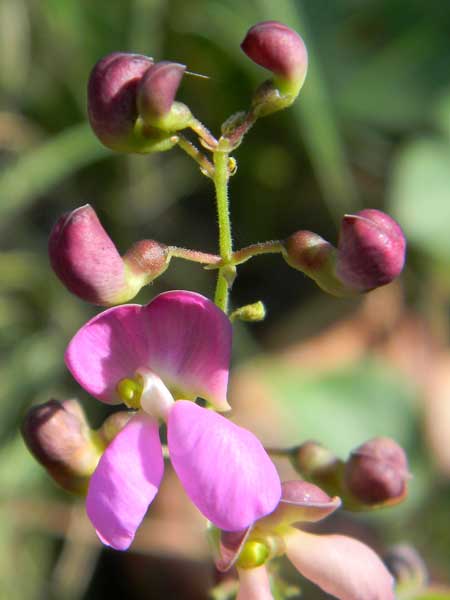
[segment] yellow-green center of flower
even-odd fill
[[[141,377],[140,380],[136,379],[125,378],[125,379],[120,380],[116,387],[116,390],[120,398],[126,406],[132,409],[139,409],[141,405],[141,398],[143,390],[143,383]]]
[[[268,559],[270,551],[269,547],[262,541],[252,540],[246,543],[240,554],[236,564],[238,568],[247,569],[255,568],[264,564]]]

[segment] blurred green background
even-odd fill
[[[98,310],[70,295],[51,272],[47,257],[47,236],[61,213],[90,202],[122,253],[136,240],[150,237],[166,243],[214,252],[216,248],[216,221],[212,187],[180,149],[149,157],[115,155],[100,145],[87,125],[85,91],[90,69],[99,58],[112,51],[133,51],[186,64],[189,70],[211,76],[208,80],[185,76],[178,96],[215,134],[229,114],[248,107],[253,90],[268,75],[245,57],[238,47],[250,25],[272,18],[290,25],[304,37],[310,53],[309,75],[298,102],[290,109],[258,122],[235,154],[239,167],[231,185],[235,248],[266,239],[282,239],[297,229],[311,229],[335,243],[341,215],[367,207],[385,209],[401,222],[409,241],[408,263],[401,282],[357,302],[329,298],[277,256],[259,257],[242,266],[232,294],[234,306],[263,299],[269,314],[264,324],[236,327],[231,401],[236,409],[236,419],[257,432],[266,443],[298,443],[313,436],[342,456],[373,435],[390,435],[406,447],[411,463],[410,497],[402,506],[367,516],[339,515],[327,528],[353,533],[383,552],[389,545],[405,541],[414,544],[427,562],[433,582],[444,585],[450,580],[450,362],[449,355],[450,257],[450,3],[439,0],[275,0],[117,0],[0,0],[0,381],[0,599],[201,599],[215,576],[207,557],[200,527],[193,527],[191,537],[170,529],[173,516],[161,500],[134,552],[124,554],[101,550],[84,519],[82,504],[58,490],[25,449],[17,429],[29,406],[53,398],[79,397],[95,427],[105,418],[105,409],[85,396],[66,372],[62,353],[73,333]],[[142,302],[167,289],[192,289],[212,297],[214,274],[175,259],[168,271],[137,298]],[[304,598],[326,598],[306,585]],[[187,522],[177,514],[177,526],[183,528]],[[167,487],[168,502],[178,490]]]

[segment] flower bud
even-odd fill
[[[94,67],[89,78],[88,89],[88,115],[92,129],[103,144],[114,151],[143,153],[167,150],[175,144],[166,133],[152,128],[146,128],[138,117],[137,102],[137,89],[139,81],[149,68],[154,64],[152,59],[143,55],[116,52],[108,55],[101,59]]]
[[[86,301],[103,306],[109,306],[126,302],[134,297],[142,287],[150,282],[167,268],[170,259],[167,246],[151,240],[144,241],[134,245],[123,259],[101,224],[95,212],[90,205],[85,205],[61,217],[54,226],[49,239],[49,256],[52,267],[58,277],[71,292]]]
[[[371,506],[383,504],[397,504],[405,498],[407,493],[407,481],[409,477],[407,457],[403,449],[391,438],[379,437],[368,441],[352,452],[345,466],[344,481],[347,489],[355,501],[364,506]]]
[[[192,117],[190,110],[186,105],[174,101],[180,83],[186,69],[185,65],[166,61],[162,61],[151,66],[140,81],[137,94],[137,102],[139,113],[144,123],[165,131],[173,132],[187,127]]]
[[[336,274],[343,284],[361,293],[389,283],[400,274],[404,266],[406,247],[406,241],[400,226],[389,215],[374,209],[365,209],[353,215],[345,215],[342,221],[338,245],[338,257],[336,267]]]
[[[252,304],[250,304],[240,307],[234,311],[230,316],[231,321],[238,319],[242,321],[249,322],[258,322],[264,320],[266,316],[266,310],[264,304],[260,301],[259,301]]]
[[[399,275],[404,265],[406,246],[405,238],[400,227],[391,217],[380,211],[373,209],[365,209],[354,215],[345,215],[342,221],[337,249],[315,233],[308,231],[297,231],[284,241],[283,256],[290,266],[303,272],[314,280],[324,291],[337,296],[350,296],[366,292],[390,282]]]
[[[343,462],[328,449],[321,444],[312,440],[308,440],[290,451],[290,460],[295,470],[305,479],[319,486],[325,490],[328,495],[332,496],[341,494],[341,487],[340,482],[343,466]]]
[[[241,45],[242,50],[257,64],[273,72],[274,80],[266,83],[257,91],[253,101],[254,109],[258,116],[262,116],[289,106],[295,99],[299,93],[306,76],[308,61],[307,51],[302,39],[296,32],[285,25],[275,21],[265,21],[257,24],[250,29]]]
[[[27,446],[30,451],[40,464],[44,466],[53,479],[68,491],[76,493],[85,493],[90,478],[96,467],[104,447],[97,438],[96,433],[89,429],[83,411],[76,400],[67,400],[62,402],[51,400],[43,404],[31,408],[25,417],[22,427],[22,435]]]
[[[315,233],[308,231],[300,230],[288,237],[284,242],[283,257],[290,266],[304,273],[311,278],[326,292],[338,296],[346,296],[347,290],[337,278],[335,274],[336,250],[331,244]]]

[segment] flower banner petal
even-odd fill
[[[225,314],[206,298],[194,292],[180,291],[171,291],[158,296],[146,306],[125,305],[104,311],[92,319],[78,331],[68,346],[65,356],[67,366],[78,383],[93,396],[106,403],[121,403],[115,388],[121,379],[134,377],[139,368],[148,368],[161,378],[172,391],[185,397],[201,396],[210,402],[219,410],[229,410],[226,396],[231,349],[231,324]]]
[[[326,592],[342,600],[394,600],[393,578],[378,556],[367,546],[358,540],[340,535],[316,535],[296,530],[285,537],[287,556],[300,573],[320,587]]]
[[[145,515],[148,507],[156,495],[163,475],[164,465],[157,423],[142,413],[137,413],[109,445],[102,456],[96,470],[91,478],[86,503],[87,512],[102,542],[118,550],[126,550],[132,542],[136,531]]]
[[[168,422],[168,443],[171,460],[175,470],[191,500],[208,519],[217,527],[226,531],[238,531],[244,529],[258,519],[273,511],[278,504],[281,494],[281,484],[275,467],[258,439],[251,433],[218,414],[187,401],[177,401],[171,410]]]
[[[65,361],[68,368],[76,380],[89,394],[106,403],[114,404],[122,402],[116,391],[116,386],[121,379],[133,377],[136,369],[146,363],[148,354],[147,347],[147,342],[143,334],[141,324],[141,305],[124,305],[106,310],[93,318],[78,331],[71,341],[65,353]]]
[[[224,313],[208,299],[197,293],[185,291],[171,291],[159,295],[148,305],[142,309],[143,331],[148,341],[149,360],[147,366],[157,374],[171,390],[185,398],[200,396],[212,403],[218,411],[230,410],[226,397],[231,349],[232,328],[229,320]]]

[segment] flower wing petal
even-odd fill
[[[101,458],[96,470],[91,478],[86,503],[87,512],[102,542],[118,550],[126,550],[132,542],[136,531],[145,515],[148,507],[156,495],[163,475],[164,465],[157,423],[141,412],[133,417],[108,446]]]
[[[257,438],[251,433],[218,414],[187,401],[177,401],[171,410],[168,422],[168,443],[172,464],[190,499],[215,526],[226,531],[236,531],[244,529],[258,519],[273,511],[279,501],[281,494],[281,484],[275,467]]]
[[[178,395],[185,398],[200,396],[212,403],[219,410],[229,410],[226,396],[231,349],[232,331],[230,321],[223,312],[209,300],[197,293],[185,291],[171,291],[159,295],[142,310],[143,323],[149,346],[149,359],[148,366]]]
[[[368,546],[357,540],[343,535],[315,535],[301,531],[294,531],[285,538],[287,556],[300,573],[320,587],[326,592],[342,600],[394,600],[393,578],[378,556]]]
[[[121,379],[134,376],[136,369],[146,363],[148,354],[147,342],[141,328],[141,305],[124,305],[106,310],[93,318],[78,331],[70,342],[65,354],[65,361],[68,368],[76,380],[89,394],[106,403],[113,404],[122,402],[116,391],[116,385]]]

